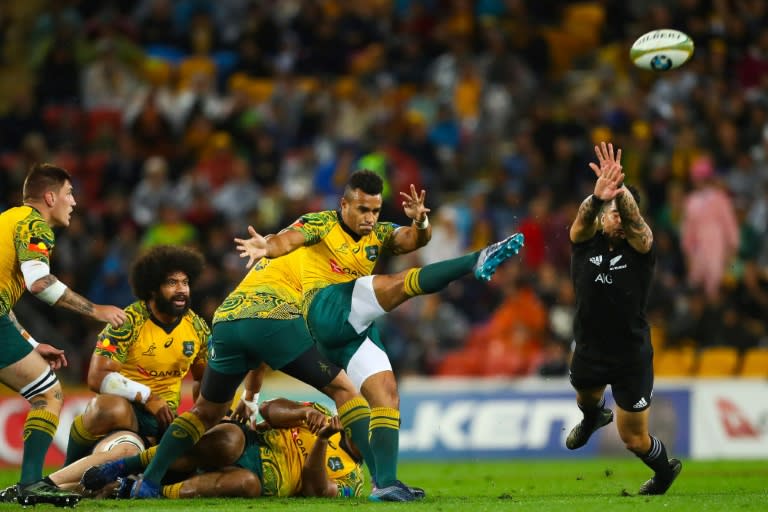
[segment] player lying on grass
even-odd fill
[[[222,497],[333,497],[360,496],[364,481],[360,452],[344,435],[339,418],[317,403],[299,403],[280,398],[264,402],[259,409],[265,421],[252,428],[244,423],[224,422],[210,429],[188,452],[173,463],[166,482],[161,488],[162,495],[169,498]],[[117,494],[127,497],[133,482],[124,476],[140,473],[155,456],[157,449],[153,447],[136,456],[125,459],[118,464],[112,463],[90,468],[83,476],[82,484],[85,489],[97,491],[110,484],[118,489]],[[172,479],[171,474],[188,476]]]

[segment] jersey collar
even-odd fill
[[[348,226],[344,222],[342,217],[341,210],[336,210],[337,219],[341,227],[346,233],[352,237],[355,242],[359,241],[363,237],[356,233]]]

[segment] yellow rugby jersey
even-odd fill
[[[213,323],[248,318],[292,319],[302,316],[300,306],[302,298],[298,256],[292,253],[283,257],[274,259],[262,258],[227,297],[214,313]]]
[[[115,328],[109,325],[100,333],[94,354],[110,358],[122,364],[121,374],[137,382],[147,385],[153,393],[158,395],[168,402],[170,408],[175,412],[180,402],[180,393],[182,380],[193,364],[207,364],[208,356],[208,342],[210,331],[206,321],[190,310],[173,326],[162,326],[154,320],[146,304],[142,301],[138,301],[125,308],[128,318],[122,326]]]
[[[347,282],[363,276],[371,275],[382,252],[389,249],[392,243],[394,231],[401,226],[388,222],[378,222],[370,234],[359,237],[341,223],[341,212],[330,210],[321,212],[305,214],[288,228],[302,233],[305,239],[305,248],[296,251],[296,258],[300,260],[301,280],[306,308],[317,290],[333,284]]]
[[[262,462],[263,478],[262,494],[266,496],[288,497],[298,495],[301,489],[302,481],[301,477],[304,464],[317,439],[306,427],[271,429],[263,433],[263,445],[259,448]],[[326,471],[330,479],[334,480],[338,487],[338,496],[360,496],[364,482],[364,477],[361,463],[356,462],[340,445],[341,433],[336,433],[329,439],[326,454]],[[330,416],[330,412],[319,404],[309,404]]]
[[[36,209],[29,206],[12,207],[0,214],[0,277],[0,315],[7,315],[24,292],[26,288],[20,266],[23,261],[38,260],[50,265],[49,258],[54,246],[54,235],[52,229]]]

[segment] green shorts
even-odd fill
[[[358,334],[348,320],[351,310],[352,296],[355,285],[355,280],[345,283],[328,286],[319,291],[314,297],[307,313],[307,322],[310,333],[319,346],[322,352],[330,361],[343,368],[347,368],[349,361],[358,349],[367,338],[380,348],[385,351],[377,326],[373,323],[364,331]]]
[[[218,372],[231,375],[245,373],[249,370],[258,368],[263,361],[272,368],[276,370],[291,362],[312,347],[314,343],[303,318],[287,319],[275,319],[253,318],[217,322],[213,327],[209,352],[209,367]]]
[[[246,469],[257,475],[259,480],[263,482],[263,473],[261,457],[261,437],[259,433],[250,429],[246,426],[241,424],[237,424],[241,429],[245,436],[245,445],[242,453],[239,459],[235,462],[235,466]]]
[[[23,337],[8,315],[4,315],[0,317],[0,346],[2,346],[2,351],[0,351],[0,369],[5,368],[19,361],[28,355],[33,349],[29,342]]]
[[[163,433],[155,416],[148,411],[141,405],[132,402],[131,405],[138,422],[138,434],[146,441],[148,437],[153,437],[158,443]]]

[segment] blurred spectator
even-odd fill
[[[139,226],[146,227],[155,221],[158,216],[158,211],[162,204],[166,204],[173,200],[171,184],[168,179],[168,173],[167,162],[162,157],[156,156],[147,159],[144,165],[143,178],[134,190],[131,199],[131,214],[133,219]]]
[[[705,156],[693,161],[690,172],[694,189],[686,199],[681,229],[681,244],[688,270],[688,285],[702,288],[705,294],[711,300],[716,300],[719,296],[721,283],[726,271],[726,267],[736,255],[739,244],[739,229],[731,199],[714,181],[712,161]]]

